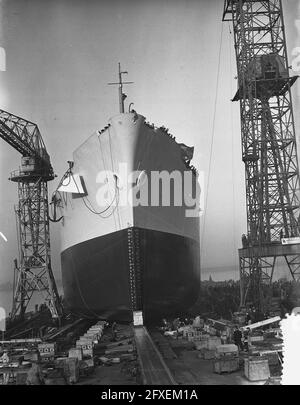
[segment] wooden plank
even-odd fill
[[[244,331],[248,329],[252,330],[253,329],[259,328],[259,327],[263,326],[277,322],[281,320],[281,317],[278,316],[271,318],[258,322],[257,322],[253,324],[247,325],[243,327],[239,328]]]

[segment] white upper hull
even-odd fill
[[[169,136],[160,129],[155,130],[145,123],[143,116],[132,113],[116,115],[109,121],[110,126],[100,134],[97,132],[91,135],[73,154],[74,164],[71,172],[80,176],[82,184],[86,191],[86,195],[65,193],[64,198],[62,229],[62,251],[81,242],[124,229],[132,226],[181,235],[199,241],[199,216],[190,218],[186,216],[186,210],[191,208],[183,204],[179,206],[139,206],[133,206],[124,196],[136,194],[136,189],[131,187],[137,183],[135,182],[126,186],[126,181],[129,174],[135,171],[141,171],[145,172],[140,177],[140,188],[147,187],[145,180],[145,174],[149,175],[153,171],[160,171],[165,170],[169,172],[176,170],[180,172],[189,171],[182,158],[180,146]],[[108,182],[109,192],[104,204],[101,199],[104,189],[107,185],[104,181]],[[109,173],[115,173],[116,177],[112,177]],[[149,192],[149,201],[152,196]]]

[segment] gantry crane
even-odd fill
[[[0,110],[0,137],[14,148],[22,155],[20,168],[11,174],[10,180],[18,183],[18,204],[15,208],[18,227],[19,263],[15,260],[15,267],[13,301],[11,319],[22,318],[34,293],[38,292],[42,294],[45,303],[48,307],[53,318],[60,318],[62,309],[51,266],[48,200],[48,191],[47,182],[54,179],[54,174],[47,151],[37,125],[10,113]]]
[[[232,101],[240,101],[240,108],[242,147],[242,158],[245,166],[246,188],[247,222],[248,235],[242,236],[243,248],[239,250],[241,291],[241,306],[251,303],[261,311],[265,310],[270,295],[276,260],[283,257],[293,279],[300,281],[300,249],[299,226],[300,203],[299,198],[299,173],[291,93],[291,88],[298,76],[290,77],[289,70],[284,25],[282,4],[281,0],[256,1],[252,0],[225,0],[223,21],[232,21],[237,66],[238,90]]]

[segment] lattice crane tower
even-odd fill
[[[47,183],[55,177],[46,148],[37,125],[10,113],[0,110],[0,137],[8,143],[22,155],[21,166],[19,170],[12,173],[10,179],[18,184],[18,204],[15,209],[17,218],[19,253],[19,265],[15,260],[15,271],[13,304],[11,318],[23,317],[31,299],[36,292],[40,293],[51,312],[53,318],[59,318],[62,314],[62,309],[51,266],[48,197],[48,188]]]
[[[300,255],[299,222],[300,207],[299,194],[299,172],[291,92],[291,88],[298,76],[290,77],[289,71],[282,5],[281,0],[258,1],[248,0],[226,0],[224,6],[223,21],[232,21],[238,76],[238,89],[233,99],[240,102],[241,135],[242,139],[242,158],[245,168],[247,219],[247,236],[243,235],[243,248],[239,250],[241,290],[241,305],[252,304],[262,310],[266,309],[277,258],[283,257],[293,279],[299,281],[300,277]]]

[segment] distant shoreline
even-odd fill
[[[231,268],[209,268],[201,270],[201,280],[208,280],[211,276],[214,281],[218,281],[237,280],[239,279],[239,272]],[[9,281],[8,282],[0,283],[0,292],[9,292],[13,290],[13,283]],[[56,283],[59,290],[62,286],[62,280],[57,278]]]

